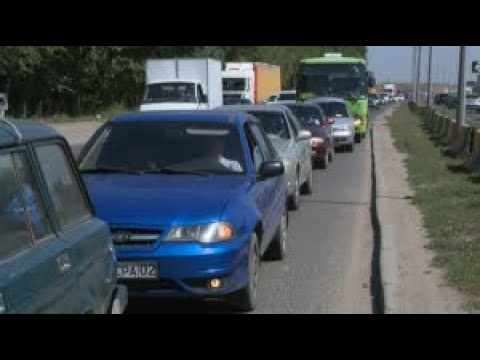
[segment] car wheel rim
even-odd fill
[[[252,253],[251,266],[251,273],[250,290],[251,296],[253,300],[256,299],[256,295],[258,282],[258,270],[259,266],[258,245],[255,245]]]
[[[285,252],[287,244],[287,217],[285,213],[282,217],[281,231],[282,241],[282,247]]]
[[[295,187],[295,201],[298,201],[300,194],[300,190],[298,177],[296,178]]]

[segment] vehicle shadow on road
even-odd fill
[[[126,315],[137,314],[235,314],[236,312],[226,303],[220,300],[207,300],[185,299],[129,299],[129,302],[125,312]]]

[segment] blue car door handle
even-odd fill
[[[57,262],[59,267],[60,272],[63,273],[69,270],[70,269],[72,265],[70,261],[69,257],[67,253],[64,253],[57,258]]]

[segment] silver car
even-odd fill
[[[303,130],[300,124],[290,109],[283,105],[233,105],[231,106],[225,106],[215,109],[222,111],[239,111],[248,113],[259,119],[266,133],[270,139],[280,157],[282,158],[285,168],[285,180],[287,184],[289,196],[289,209],[296,210],[300,207],[300,194],[312,194],[313,176],[311,154],[312,150],[310,142],[311,134],[309,131]]]
[[[467,95],[465,100],[466,110],[471,111],[480,112],[480,95],[472,94],[468,95]]]
[[[315,103],[321,107],[328,119],[333,119],[332,132],[332,136],[334,143],[335,149],[344,148],[351,152],[354,152],[355,136],[355,125],[353,116],[350,113],[344,100],[340,98],[330,97],[311,98],[307,102]]]

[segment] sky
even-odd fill
[[[368,68],[375,73],[377,81],[385,82],[387,81],[408,82],[412,80],[412,46],[368,46]],[[433,82],[438,82],[456,84],[458,75],[459,46],[433,46],[432,55],[432,76]],[[466,57],[466,80],[476,80],[476,75],[472,74],[471,69],[472,60],[480,60],[480,46],[467,46]],[[422,46],[422,81],[426,81],[428,68],[428,46]]]

